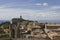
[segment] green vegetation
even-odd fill
[[[3,29],[8,29],[9,28],[9,24],[5,23],[7,24],[4,24],[2,25]]]
[[[9,38],[9,35],[7,34],[2,34],[1,33],[0,38]]]
[[[8,38],[9,37],[9,32],[8,31],[9,29],[10,22],[4,22],[4,23],[0,24],[0,38]],[[8,30],[7,30],[8,29]],[[7,31],[7,32],[6,32]]]

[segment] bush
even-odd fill
[[[8,38],[10,36],[6,34],[2,34],[4,35],[0,35],[0,38]]]

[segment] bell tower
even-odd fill
[[[24,21],[25,20],[21,17],[23,16],[20,16],[20,22]]]
[[[22,19],[22,16],[20,16],[20,19]]]

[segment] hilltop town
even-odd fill
[[[19,38],[34,38],[41,39],[42,38],[46,40],[52,40],[56,38],[60,36],[60,24],[58,24],[52,23],[54,24],[50,23],[41,23],[37,21],[27,20],[23,19],[21,15],[20,18],[14,18],[12,19],[12,23],[7,22],[3,25],[0,25],[0,30],[1,28],[4,32],[2,33],[9,34],[7,36],[7,37],[12,38],[18,39]],[[5,34],[2,34],[0,31],[0,35],[1,34],[3,35]],[[1,35],[0,36],[1,39]],[[3,28],[5,29],[2,29]],[[58,39],[56,39],[56,40],[57,40]]]

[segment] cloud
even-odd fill
[[[46,10],[37,10],[29,9],[17,8],[8,8],[11,7],[15,7],[15,4],[10,5],[6,4],[1,6],[0,7],[0,19],[4,20],[7,19],[5,20],[12,19],[14,17],[20,17],[18,16],[22,15],[24,19],[37,20],[35,19],[39,20],[37,19],[42,20],[49,20],[60,19],[57,17],[60,17],[60,14],[57,14],[54,12]],[[42,6],[46,6],[47,4],[46,3],[40,4],[42,3],[37,3],[36,5]],[[17,4],[16,6],[18,6]],[[43,5],[43,4],[44,4],[45,5]]]
[[[34,5],[41,6],[48,6],[48,3],[37,3]]]
[[[43,5],[41,3],[36,3],[35,5],[39,6]]]
[[[53,6],[49,9],[55,10],[60,9],[60,6]]]
[[[43,6],[48,6],[48,3],[43,3]]]
[[[18,8],[16,6],[21,6],[23,4],[19,5],[15,4],[17,5],[13,4],[9,4],[11,3],[0,6],[0,19],[4,20],[7,19],[11,19],[15,17],[20,17],[18,16],[22,15],[24,19],[37,20],[35,19],[39,20],[37,19],[42,20],[57,20],[55,19],[59,20],[60,18],[59,19],[60,15],[60,14],[56,12],[51,11],[53,10],[47,11],[49,10],[42,10],[44,9],[40,10],[29,9],[27,8],[25,9],[20,7]],[[34,5],[41,6],[47,6],[49,4],[47,3],[38,3]],[[53,8],[55,7],[50,7],[54,9],[57,8],[60,8],[58,7]],[[14,7],[12,8],[11,8],[9,7]],[[17,8],[13,8],[15,7]],[[40,7],[39,6],[39,8],[40,8]],[[48,7],[48,9],[49,9],[49,8]]]

